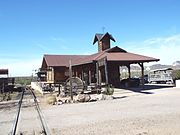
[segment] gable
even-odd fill
[[[43,59],[41,69],[47,69],[47,64],[44,56]]]
[[[115,42],[115,40],[112,35],[111,36],[108,32],[104,34],[98,34],[100,33],[95,34],[94,40],[93,43],[94,45],[98,40],[98,42],[101,41],[106,38],[110,39]]]
[[[119,52],[127,53],[127,51],[123,49],[118,47],[119,46],[114,46],[116,47],[111,48],[105,51],[108,53]]]

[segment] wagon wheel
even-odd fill
[[[74,94],[78,94],[83,92],[84,90],[84,86],[83,82],[80,78],[76,77],[72,77],[71,79],[72,85],[72,93]],[[70,78],[68,78],[65,83],[65,90],[67,94],[70,94]]]

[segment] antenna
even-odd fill
[[[102,29],[104,35],[104,33],[105,27],[103,25]]]

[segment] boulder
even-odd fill
[[[104,94],[98,94],[96,97],[97,100],[104,100]]]
[[[104,95],[104,100],[112,100],[113,98],[113,96],[111,95]]]
[[[98,100],[96,96],[97,95],[90,95],[90,99],[91,97],[90,102],[98,101],[96,100]]]
[[[62,105],[63,103],[63,101],[59,99],[58,101],[57,99],[57,105]]]
[[[77,101],[82,102],[86,102],[90,101],[91,97],[87,94],[78,94],[77,99]]]
[[[111,95],[99,94],[96,96],[97,101],[98,100],[112,100],[113,98],[113,96]]]

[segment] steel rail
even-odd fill
[[[34,98],[34,100],[35,106],[39,116],[41,123],[41,125],[43,129],[43,133],[46,135],[51,135],[46,122],[41,111],[39,104],[37,100],[36,96],[32,90],[33,89],[28,88],[28,90],[30,90]]]
[[[41,124],[43,131],[42,133],[45,135],[51,135],[47,125],[43,116],[39,105],[37,100],[36,96],[32,90],[32,89],[25,87],[27,88],[23,88],[23,91],[22,91],[20,99],[18,103],[18,109],[14,124],[13,125],[12,131],[9,133],[12,135],[16,135],[16,134],[18,123],[19,118],[22,104],[23,99],[25,91],[25,90],[29,90],[31,93],[34,99],[35,107],[38,113],[38,114]]]
[[[16,133],[16,131],[18,123],[20,113],[22,102],[24,95],[25,90],[23,88],[22,94],[21,92],[21,97],[18,103],[18,109],[15,121],[13,125],[13,129],[12,130],[11,135],[15,135]]]

